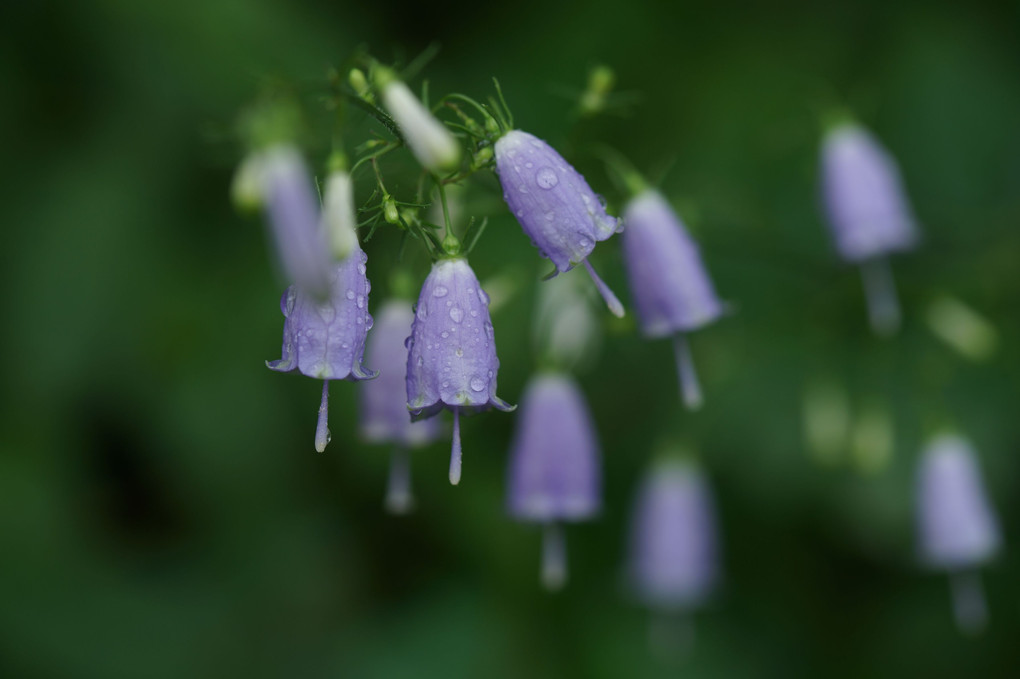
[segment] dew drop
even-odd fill
[[[449,333],[445,331],[441,333],[441,337],[444,339],[448,338],[449,337]]]
[[[479,392],[484,390],[486,383],[482,378],[478,377],[473,377],[470,382],[470,386],[473,391]]]
[[[358,268],[359,274],[364,275],[366,274],[366,268],[365,264],[361,263],[358,266]]]
[[[479,288],[478,295],[479,299],[482,304],[488,306],[490,299],[488,294],[483,290]]]
[[[346,297],[348,300],[352,300],[356,297],[354,291],[350,289],[346,291]]]
[[[533,163],[531,162],[527,162],[526,164],[525,162],[525,167],[529,169],[533,168]]]
[[[413,340],[413,336],[409,336],[405,339],[404,343],[405,349],[406,349],[410,350],[414,344]],[[418,359],[421,360],[421,358]]]
[[[546,167],[538,171],[535,178],[537,183],[540,188],[547,190],[551,189],[557,185],[559,180],[555,172],[552,168]]]
[[[433,294],[436,297],[443,297],[447,295],[449,291],[446,287],[440,285],[434,289]]]
[[[462,357],[464,352],[462,348],[458,347],[455,352],[456,356],[458,357]]]
[[[359,295],[357,298],[357,304],[358,308],[363,308],[365,303],[365,299],[364,296]]]
[[[417,360],[417,364],[420,368],[422,366],[424,361],[422,356],[419,356]]]
[[[592,245],[591,241],[586,238],[581,238],[578,242],[578,247],[583,250],[589,249]]]
[[[460,323],[463,319],[464,314],[463,310],[456,306],[455,306],[450,309],[449,315],[454,322]]]
[[[555,213],[554,211],[550,211],[545,214],[546,221],[553,221],[555,218]]]
[[[478,313],[477,310],[473,309],[470,311],[470,315],[473,317],[477,317]]]

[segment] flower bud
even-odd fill
[[[461,150],[459,143],[452,133],[426,109],[405,84],[398,79],[390,70],[379,67],[375,76],[380,88],[382,101],[386,109],[399,126],[407,144],[420,164],[434,174],[445,174],[457,168],[460,162]]]

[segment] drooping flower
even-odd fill
[[[303,375],[324,380],[315,444],[316,450],[322,452],[329,440],[328,423],[328,385],[331,380],[361,380],[373,378],[377,374],[362,365],[367,332],[374,322],[368,311],[368,296],[371,286],[366,276],[367,255],[355,244],[355,249],[347,259],[333,266],[327,299],[323,301],[296,284],[289,287],[281,299],[281,310],[285,318],[281,359],[266,362],[268,368],[281,372],[299,371]]]
[[[725,306],[718,298],[704,266],[697,246],[674,211],[657,191],[645,188],[627,203],[623,217],[627,226],[623,234],[623,253],[636,311],[643,334],[649,338],[673,336],[683,399],[688,408],[698,408],[702,402],[702,395],[685,335],[717,320],[725,311]]]
[[[494,338],[494,330],[489,316],[488,299],[466,259],[459,257],[444,257],[434,264],[421,289],[408,347],[406,379],[407,407],[416,419],[432,417],[445,407],[453,411],[454,421],[450,474],[451,484],[459,483],[461,471],[460,413],[472,414],[493,407],[505,411],[515,409],[496,395],[497,374],[499,367]]]
[[[974,452],[969,442],[959,436],[944,434],[935,438],[926,448],[918,473],[918,520],[920,549],[923,560],[929,567],[949,572],[953,591],[954,610],[958,626],[964,631],[975,632],[984,627],[987,617],[985,601],[976,569],[995,556],[999,549],[1001,541],[998,523],[986,497]]]
[[[508,511],[518,520],[541,523],[545,528],[541,576],[542,582],[548,589],[557,589],[565,583],[567,575],[567,559],[561,523],[588,520],[601,508],[601,475],[597,436],[582,393],[573,379],[564,374],[548,373],[532,378],[521,399],[522,408],[511,449],[508,482]]]
[[[455,170],[460,163],[461,148],[453,134],[437,119],[430,113],[403,82],[391,70],[379,67],[375,74],[384,107],[398,124],[407,144],[420,164],[431,172],[441,174]]]
[[[551,260],[559,273],[583,263],[613,313],[621,317],[624,312],[622,305],[613,293],[597,275],[587,259],[598,241],[603,241],[622,229],[622,222],[608,214],[600,199],[580,174],[558,153],[543,140],[521,130],[512,130],[501,137],[495,144],[496,167],[506,203],[542,256]]]
[[[304,291],[323,300],[328,296],[333,274],[333,265],[324,233],[320,226],[320,213],[312,179],[299,151],[290,145],[278,145],[261,152],[257,174],[261,180],[265,207],[278,254],[286,276]]]
[[[439,421],[435,418],[412,422],[406,403],[406,373],[408,352],[405,342],[410,333],[414,317],[410,302],[395,299],[386,302],[377,313],[377,321],[367,343],[366,360],[379,371],[379,376],[361,386],[361,429],[363,438],[372,443],[388,443],[393,445],[389,482],[385,505],[392,513],[405,513],[413,507],[413,495],[411,491],[409,450],[433,442],[440,434]]]
[[[838,253],[847,261],[861,265],[871,324],[876,331],[883,334],[895,332],[900,323],[900,313],[893,280],[886,257],[892,253],[913,249],[918,241],[916,222],[907,199],[896,162],[871,134],[857,124],[845,123],[832,128],[826,135],[822,144],[821,161],[824,204]]]
[[[702,604],[715,588],[719,575],[716,519],[712,497],[706,480],[698,467],[692,463],[669,460],[657,463],[647,475],[639,491],[631,526],[629,580],[638,598],[649,607],[662,611],[688,611]]]

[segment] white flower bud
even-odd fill
[[[356,228],[357,224],[352,179],[347,172],[338,170],[330,173],[326,180],[323,195],[322,221],[332,255],[338,262],[346,259],[358,243]]]
[[[453,134],[428,111],[404,83],[393,77],[384,76],[381,88],[381,95],[384,106],[399,126],[407,144],[420,164],[431,172],[442,174],[455,170],[460,163],[461,148]]]

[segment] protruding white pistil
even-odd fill
[[[703,397],[696,371],[694,365],[689,344],[684,334],[678,332],[674,337],[674,347],[682,399],[686,407],[691,410],[699,410],[703,403]]]
[[[544,525],[541,567],[541,582],[547,590],[556,591],[562,588],[567,580],[567,556],[565,539],[561,525],[551,522]]]
[[[625,315],[625,311],[622,304],[613,292],[602,280],[596,273],[586,258],[584,261],[585,268],[595,284],[599,292],[605,301],[609,309],[616,317],[621,318]]]
[[[317,452],[323,452],[330,440],[330,433],[328,427],[328,390],[329,380],[323,380],[323,386],[320,406],[318,413],[318,419],[315,438],[315,448]]]
[[[454,419],[453,436],[449,477],[451,485],[458,485],[461,477],[462,455],[460,432],[460,425],[459,408],[453,407],[453,413]]]

